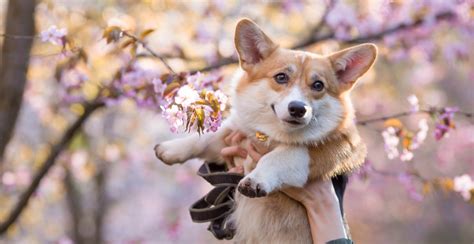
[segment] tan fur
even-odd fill
[[[341,128],[331,134],[325,141],[310,147],[311,162],[310,167],[310,180],[328,179],[336,175],[351,172],[360,167],[363,163],[367,153],[366,146],[361,140],[354,125],[353,125],[348,128]]]
[[[258,244],[262,243],[283,244],[297,243],[299,244],[312,243],[311,237],[311,233],[306,215],[306,209],[300,204],[291,199],[283,193],[277,192],[263,198],[249,198],[237,193],[237,207],[231,218],[236,224],[238,234],[234,237],[235,243]]]

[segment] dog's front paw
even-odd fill
[[[189,159],[188,154],[186,151],[180,150],[183,148],[182,147],[173,141],[167,141],[160,144],[157,144],[154,148],[155,153],[156,157],[162,161],[164,163],[168,165],[174,165],[172,164],[182,163]]]
[[[238,189],[240,193],[246,196],[251,198],[258,197],[263,197],[267,195],[270,192],[267,186],[263,182],[259,182],[255,179],[250,177],[246,177],[240,181],[238,185]]]

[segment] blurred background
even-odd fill
[[[153,146],[157,143],[186,133],[172,133],[168,122],[163,118],[159,104],[143,101],[139,92],[111,98],[103,88],[116,85],[117,74],[128,74],[148,85],[150,77],[171,73],[157,55],[177,72],[194,72],[200,70],[205,78],[222,80],[219,88],[228,93],[228,82],[237,67],[233,41],[234,28],[239,18],[248,17],[258,23],[267,34],[283,47],[294,48],[325,54],[362,42],[374,42],[379,48],[379,56],[374,68],[363,77],[352,95],[359,121],[382,118],[358,127],[369,149],[368,162],[364,168],[351,176],[345,199],[345,209],[353,240],[357,243],[474,243],[474,209],[472,196],[474,169],[474,130],[472,114],[474,106],[474,3],[470,0],[369,0],[259,1],[71,0],[0,0],[0,44],[2,50],[0,92],[0,243],[217,243],[205,224],[192,223],[187,208],[212,187],[194,173],[202,162],[196,160],[183,165],[168,167],[154,157]],[[139,38],[144,44],[128,40],[123,31]],[[428,128],[419,125],[427,120]]]

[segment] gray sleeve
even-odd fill
[[[326,243],[328,244],[353,244],[353,242],[349,239],[342,238],[341,239],[333,240]]]

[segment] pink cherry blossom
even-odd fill
[[[384,141],[384,147],[386,152],[389,159],[393,159],[399,156],[399,152],[397,148],[398,145],[400,140],[398,136],[396,134],[396,129],[393,127],[387,127],[382,133],[382,134]]]
[[[217,130],[220,126],[222,122],[222,116],[220,112],[217,114],[217,118],[216,116],[213,116],[214,111],[210,107],[206,106],[204,106],[205,115],[206,115],[204,122],[204,125],[206,129],[206,132],[216,132]]]
[[[196,72],[195,74],[189,75],[186,79],[187,83],[193,87],[195,89],[200,89],[202,88],[202,84],[203,76],[201,72]]]
[[[65,38],[67,34],[67,30],[68,29],[64,28],[59,29],[57,26],[53,25],[48,28],[48,29],[43,31],[40,33],[40,37],[43,42],[49,42],[55,45],[59,45],[64,46],[65,44]]]
[[[182,129],[185,124],[185,115],[183,111],[176,105],[172,105],[168,108],[166,108],[162,107],[162,113],[163,117],[167,120],[170,125],[170,130],[174,133],[178,132],[181,128]]]
[[[411,112],[415,112],[419,111],[419,101],[416,95],[413,94],[409,96],[408,95],[407,99],[410,104],[410,110]]]
[[[405,149],[403,149],[401,154],[400,155],[400,160],[403,161],[411,161],[413,159],[414,155],[412,151]]]
[[[474,190],[474,182],[470,176],[466,174],[459,176],[454,178],[454,191],[459,192],[466,201],[470,200],[472,196],[471,195],[471,191]]]
[[[228,101],[228,97],[220,90],[218,90],[214,92],[214,94],[217,98],[219,103],[220,103],[220,110],[223,111],[226,109],[226,105]]]
[[[16,177],[14,173],[9,171],[7,171],[3,173],[2,178],[2,184],[6,186],[12,186],[16,184]]]
[[[426,139],[429,128],[427,120],[423,118],[424,119],[420,119],[418,123],[419,129],[415,135],[410,146],[410,150],[413,150],[418,148],[425,140]]]
[[[166,86],[160,78],[154,78],[152,81],[152,83],[154,87],[154,92],[158,95],[163,95],[164,89],[165,91]]]
[[[326,20],[328,25],[333,29],[335,33],[335,37],[342,40],[350,38],[350,32],[354,24],[357,23],[357,16],[354,8],[341,1],[338,1],[331,11],[327,16]]]
[[[435,126],[434,135],[436,140],[439,140],[449,135],[448,133],[450,129],[454,128],[454,121],[453,123],[454,114],[460,110],[456,107],[446,107],[446,109],[445,107],[439,116],[438,115],[437,121]]]
[[[186,86],[182,86],[178,91],[174,101],[175,101],[175,103],[184,106],[182,107],[187,107],[194,103],[198,100],[200,99],[199,93],[190,86],[188,85],[184,85]]]

